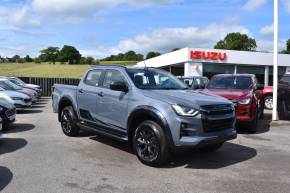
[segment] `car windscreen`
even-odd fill
[[[127,71],[131,79],[137,88],[142,89],[164,90],[178,90],[187,89],[188,87],[181,81],[171,74],[162,70],[157,69],[145,68],[143,69],[127,69]]]
[[[7,80],[1,80],[0,83],[0,87],[1,87],[6,90],[19,90],[22,88],[18,86]]]
[[[252,79],[251,77],[243,76],[214,76],[209,82],[207,88],[210,89],[249,89],[252,85]]]
[[[24,84],[20,81],[17,80],[19,79],[9,79],[9,81],[21,87],[24,87],[26,85]]]

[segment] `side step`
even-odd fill
[[[81,128],[93,131],[98,133],[102,135],[103,135],[116,139],[120,141],[128,141],[128,137],[126,133],[124,132],[118,131],[110,128],[102,127],[104,126],[94,125],[89,123],[81,122],[80,122],[76,124]]]

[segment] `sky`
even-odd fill
[[[241,32],[257,40],[257,51],[273,51],[272,39],[273,35],[273,0],[0,0],[0,57],[10,57],[16,54],[23,56],[27,55],[38,56],[40,50],[50,46],[62,47],[64,45],[72,45],[79,49],[82,55],[102,58],[109,55],[132,50],[142,54],[152,51],[166,53],[175,48],[191,47],[196,48],[213,48],[216,42],[222,39],[230,32]],[[290,0],[280,0],[279,11],[279,28],[280,50],[285,48],[285,43],[290,37]]]

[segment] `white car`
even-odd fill
[[[17,109],[30,108],[32,105],[32,98],[26,94],[14,91],[10,91],[6,90],[1,87],[0,88],[0,95],[4,96],[3,94],[10,97],[12,99],[13,103]]]

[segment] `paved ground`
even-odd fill
[[[16,124],[12,127],[10,131],[5,133],[5,138],[0,143],[0,191],[10,193],[38,193],[42,192],[53,193],[88,193],[93,192],[108,193],[112,192],[133,193],[156,193],[161,192],[172,193],[195,192],[290,192],[290,126],[284,125],[269,128],[269,122],[270,115],[266,114],[264,123],[260,125],[260,131],[256,134],[248,134],[241,132],[236,140],[226,143],[222,149],[215,153],[189,152],[175,157],[170,164],[162,168],[153,168],[142,165],[130,151],[126,144],[99,137],[92,133],[84,132],[81,137],[72,138],[66,137],[62,134],[56,115],[51,112],[50,99],[43,99],[31,110],[22,112],[18,115]]]

